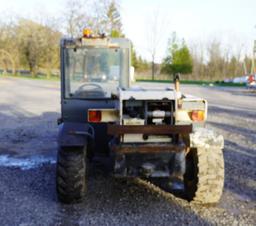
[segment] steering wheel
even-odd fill
[[[89,98],[98,97],[105,97],[106,92],[104,92],[104,91],[100,85],[93,83],[86,83],[82,85],[81,85],[75,93],[74,95],[77,97],[84,97],[82,98],[91,97]],[[90,90],[87,90],[83,89],[88,87],[93,87],[89,89]]]
[[[98,89],[102,90],[102,87],[100,85],[93,83],[86,83],[82,85],[77,89],[81,91],[81,89],[82,91],[84,87],[88,87],[92,86],[93,87],[94,85],[95,88],[93,89]]]

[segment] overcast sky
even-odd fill
[[[149,59],[148,42],[148,38],[151,28],[153,32],[152,22],[154,17],[157,13],[161,26],[161,39],[158,47],[157,56],[157,60],[160,61],[166,53],[167,41],[173,31],[176,31],[179,37],[185,39],[188,44],[196,42],[206,43],[208,41],[216,38],[227,44],[226,47],[231,48],[235,51],[243,45],[244,52],[250,53],[253,41],[256,37],[256,0],[121,0],[121,12],[124,32],[127,37],[131,39],[140,55]],[[0,11],[3,12],[16,14],[32,18],[36,17],[43,12],[58,16],[63,10],[63,0],[0,0]]]

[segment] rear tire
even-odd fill
[[[56,175],[56,182],[57,194],[58,198],[61,202],[68,203],[76,203],[80,202],[84,199],[86,192],[86,150],[83,148],[79,148],[74,147],[70,148],[62,148],[58,151]]]
[[[210,204],[217,203],[220,199],[222,194],[224,183],[224,161],[222,149],[214,148],[211,149],[207,148],[192,148],[186,157],[186,171],[184,175],[184,179],[185,191],[187,196],[190,201],[201,204]]]

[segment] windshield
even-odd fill
[[[129,68],[128,55],[128,49],[112,48],[81,48],[75,49],[71,48],[65,50],[65,82],[66,98],[110,98],[112,94],[117,94],[117,87],[122,85],[126,79],[128,79]]]

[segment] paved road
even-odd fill
[[[116,180],[100,176],[89,179],[88,197],[84,203],[77,205],[64,205],[56,202],[55,181],[56,138],[57,131],[56,120],[59,116],[60,109],[59,104],[59,84],[55,82],[21,79],[0,78],[0,213],[0,219],[1,225],[134,225],[211,225],[215,224],[226,225],[255,225],[256,219],[256,171],[255,167],[256,159],[256,95],[248,92],[244,89],[238,88],[225,88],[190,86],[181,86],[184,92],[203,97],[209,100],[209,121],[207,126],[213,128],[225,136],[225,147],[224,151],[226,176],[224,193],[219,205],[212,207],[203,207],[190,204],[186,201],[162,190],[152,184],[139,180]],[[161,83],[153,86],[167,86]],[[140,84],[144,86],[152,86],[152,84]]]

